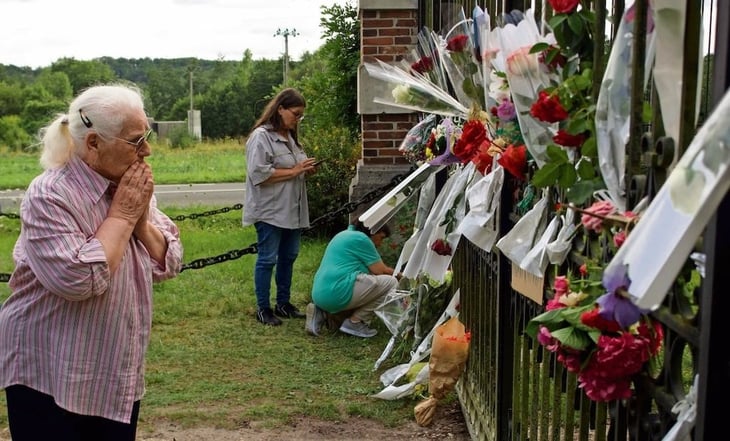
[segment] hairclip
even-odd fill
[[[83,123],[87,128],[91,128],[93,124],[92,123],[90,119],[86,116],[84,114],[81,108],[78,111],[81,119]]]

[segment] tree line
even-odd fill
[[[0,64],[0,146],[12,151],[26,150],[37,143],[36,134],[55,114],[66,111],[71,98],[90,85],[119,81],[133,82],[143,90],[148,115],[156,121],[185,120],[190,107],[201,111],[202,136],[209,140],[245,137],[270,97],[283,87],[283,55],[279,60],[255,59],[247,48],[239,60],[205,60],[193,58],[164,59],[143,58],[135,59],[103,57],[87,61],[66,57],[57,60],[49,66],[36,69]],[[324,42],[317,50],[289,63],[289,76],[285,85],[298,88],[307,100],[307,124],[301,130],[312,132],[335,128],[346,132],[355,138],[359,128],[359,119],[356,110],[357,70],[359,62],[360,39],[356,5],[321,6],[320,26],[323,30]]]

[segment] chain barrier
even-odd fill
[[[310,226],[302,231],[305,233],[312,231],[317,227],[334,221],[352,213],[363,204],[367,204],[381,197],[388,191],[397,185],[413,172],[415,168],[411,168],[408,172],[394,176],[387,184],[383,186],[370,191],[356,201],[346,203],[340,208],[321,216],[310,222]],[[182,265],[181,272],[190,269],[199,269],[219,263],[237,259],[249,254],[256,254],[258,250],[257,243],[254,243],[245,248],[236,250],[232,250],[220,255],[198,259]],[[172,221],[180,221],[215,215],[243,209],[243,204],[236,204],[232,206],[203,212],[171,217]],[[0,212],[0,217],[7,217],[13,219],[20,219],[19,215],[11,213],[6,213]],[[11,274],[0,273],[0,283],[9,281]]]

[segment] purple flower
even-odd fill
[[[628,298],[621,291],[627,292],[631,282],[628,276],[628,265],[616,265],[603,272],[602,283],[608,292],[597,299],[597,303],[599,306],[599,315],[606,320],[615,320],[625,330],[640,319],[641,315],[649,312],[638,307]]]
[[[509,100],[505,99],[497,108],[497,117],[504,122],[508,122],[512,120],[516,117],[516,112],[514,104]]]

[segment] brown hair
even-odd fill
[[[291,88],[287,88],[280,91],[275,97],[270,100],[253,126],[254,129],[267,124],[271,125],[273,131],[277,131],[281,129],[283,122],[278,111],[279,105],[287,109],[295,107],[306,107],[306,102],[302,94],[295,89]],[[290,130],[290,134],[296,143],[299,144],[298,139],[298,135],[296,130]]]

